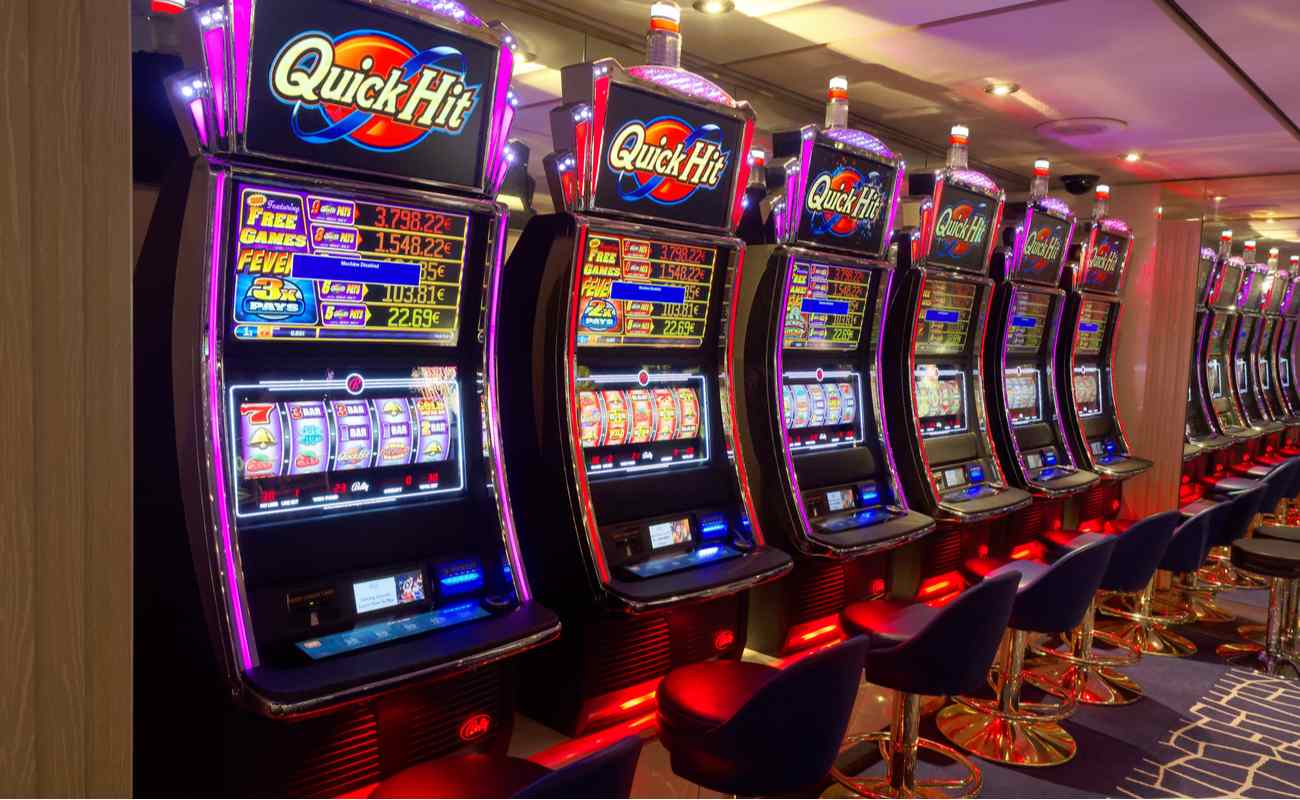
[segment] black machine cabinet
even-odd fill
[[[1056,353],[1066,293],[1057,286],[1068,256],[1075,226],[1074,215],[1066,204],[1047,195],[1031,203],[1010,207],[1001,250],[993,256],[993,273],[998,282],[993,298],[988,332],[984,339],[985,361],[1000,371],[984,383],[989,408],[991,429],[1005,475],[1011,484],[1042,498],[1055,498],[1075,494],[1097,483],[1099,476],[1079,466],[1069,446],[1058,388]]]
[[[1283,297],[1278,312],[1277,330],[1269,356],[1275,378],[1274,387],[1276,401],[1291,426],[1300,423],[1300,398],[1295,379],[1295,343],[1297,327],[1297,319],[1300,315],[1300,274],[1296,274],[1297,263],[1293,262],[1291,273],[1281,273],[1286,276]]]
[[[1252,438],[1254,434],[1246,424],[1235,387],[1237,375],[1231,361],[1231,341],[1238,316],[1238,309],[1249,289],[1250,274],[1244,261],[1238,257],[1228,256],[1219,258],[1205,298],[1206,308],[1198,314],[1198,386],[1202,393],[1202,405],[1218,434],[1230,438],[1235,442]]]
[[[505,268],[500,331],[492,356],[500,362],[508,467],[526,478],[511,483],[521,516],[540,522],[543,531],[523,540],[525,563],[542,599],[560,609],[566,626],[561,646],[540,655],[526,671],[525,710],[573,734],[619,720],[653,693],[653,684],[672,663],[712,656],[738,657],[744,641],[743,590],[790,571],[790,556],[765,544],[753,507],[734,416],[739,388],[733,380],[736,318],[731,312],[744,267],[744,245],[731,234],[740,217],[754,113],[702,78],[669,66],[624,67],[610,59],[564,69],[564,104],[551,115],[557,151],[545,160],[558,212],[530,219]],[[685,159],[648,159],[650,145],[681,146]],[[707,641],[703,651],[674,648],[695,636]],[[693,616],[681,608],[707,602],[708,608]],[[653,168],[639,172],[631,167],[640,157]]]
[[[1265,364],[1261,363],[1259,356],[1264,339],[1271,340],[1277,319],[1265,314],[1265,307],[1271,299],[1273,280],[1264,264],[1248,263],[1247,288],[1232,334],[1230,353],[1233,370],[1233,385],[1243,420],[1259,438],[1280,432],[1285,426],[1274,418],[1268,395],[1272,379]]]
[[[1237,438],[1220,430],[1217,401],[1223,400],[1223,386],[1218,367],[1206,367],[1213,310],[1208,300],[1220,290],[1218,282],[1223,277],[1218,256],[1214,250],[1207,247],[1201,249],[1198,264],[1197,291],[1197,306],[1191,352],[1189,388],[1186,415],[1184,461],[1202,454],[1219,451],[1233,444]]]
[[[427,721],[438,747],[406,749],[373,764],[380,775],[460,746],[485,746],[510,729],[509,682],[493,663],[559,636],[559,617],[534,601],[523,565],[498,434],[500,397],[491,348],[506,224],[506,208],[493,200],[505,169],[513,100],[507,92],[513,59],[502,32],[452,3],[438,13],[387,0],[255,0],[192,8],[183,19],[189,67],[166,87],[195,157],[175,268],[172,386],[180,483],[199,592],[228,694],[265,717],[335,721],[292,729],[303,735],[303,758],[331,752],[349,735],[359,748],[386,734],[388,723],[345,734],[347,716],[372,714],[382,693],[405,715]],[[229,779],[250,782],[242,791],[297,794],[280,779],[309,765],[242,752],[258,769],[231,769]],[[326,62],[355,87],[410,81],[394,108],[375,105],[361,89],[320,99]],[[486,680],[494,703],[476,711],[445,700]],[[264,729],[267,723],[243,714],[232,730]],[[231,746],[247,752],[259,737],[231,735]]]
[[[1107,217],[1085,224],[1082,247],[1071,269],[1063,270],[1061,282],[1067,296],[1057,348],[1057,379],[1065,427],[1075,461],[1080,467],[1101,475],[1103,479],[1121,481],[1139,475],[1154,466],[1149,460],[1131,454],[1115,399],[1113,366],[1122,301],[1123,274],[1133,245],[1132,231],[1124,221]]]
[[[922,207],[922,226],[915,236],[902,234],[898,250],[897,286],[889,303],[883,343],[882,382],[886,419],[899,478],[913,509],[943,521],[967,524],[1008,514],[1031,503],[1030,494],[1006,482],[990,435],[983,385],[988,369],[982,344],[994,287],[987,270],[1004,206],[1004,192],[986,176],[970,170],[945,170],[932,175],[911,176],[911,195],[930,195]]]
[[[787,185],[773,198],[771,225],[779,244],[749,246],[737,313],[736,371],[743,376],[745,390],[737,395],[737,412],[750,483],[762,528],[772,543],[820,564],[797,566],[800,576],[830,567],[825,561],[857,558],[899,547],[934,530],[934,519],[910,509],[895,476],[880,394],[880,339],[884,305],[893,276],[892,231],[906,166],[878,139],[860,130],[810,126],[774,136],[776,158],[782,163]],[[826,603],[795,595],[799,580],[777,582],[751,593],[750,646],[774,654],[822,643],[799,626],[813,623],[803,612],[814,606],[824,615]],[[855,594],[846,588],[841,600]]]

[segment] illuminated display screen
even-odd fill
[[[1024,459],[1026,467],[1030,469],[1039,469],[1043,464],[1041,455],[1037,453],[1030,453],[1025,455]]]
[[[236,512],[240,518],[289,515],[401,503],[463,488],[464,456],[460,389],[455,367],[419,367],[406,376],[364,376],[354,373],[342,378],[273,380],[229,386],[229,425],[234,454],[231,467],[237,491]]]
[[[578,346],[698,347],[702,344],[708,316],[711,287],[721,252],[718,248],[696,246],[620,235],[592,232],[587,237],[581,269],[577,331]]]
[[[820,375],[814,372],[790,372],[785,374],[782,389],[782,415],[789,438],[791,450],[810,450],[854,445],[863,441],[862,400],[861,374],[850,371],[822,371]]]
[[[1284,357],[1279,359],[1279,380],[1282,387],[1289,388],[1291,384],[1290,377],[1290,360]]]
[[[689,517],[675,520],[653,523],[648,526],[650,545],[653,550],[658,550],[684,544],[690,544],[692,540],[691,528]]]
[[[797,349],[852,350],[859,345],[865,317],[870,276],[868,271],[849,267],[825,265],[799,261],[792,266],[784,327],[784,348]]]
[[[455,344],[458,330],[460,293],[470,219],[465,214],[368,201],[358,198],[239,183],[237,194],[239,214],[233,223],[234,243],[232,323],[235,337],[250,340],[413,342],[442,345]]]
[[[423,573],[416,569],[394,575],[354,582],[353,587],[354,600],[357,614],[363,614],[423,601],[425,597]]]
[[[1109,316],[1110,304],[1098,301],[1084,301],[1080,311],[1076,352],[1082,355],[1096,355],[1100,353],[1104,342]]]
[[[1238,392],[1243,392],[1248,394],[1252,392],[1252,388],[1250,385],[1247,366],[1247,362],[1243,359],[1238,359],[1235,361],[1236,381]]]
[[[1261,358],[1257,360],[1257,366],[1259,374],[1259,382],[1261,389],[1268,390],[1271,388],[1270,377],[1267,359]]]
[[[1235,348],[1238,351],[1244,350],[1247,345],[1255,324],[1256,318],[1252,317],[1242,317],[1237,328]]]
[[[1112,293],[1118,291],[1120,279],[1130,243],[1128,237],[1096,229],[1094,241],[1085,256],[1086,261],[1082,283],[1083,288]]]
[[[1038,369],[1019,367],[1004,370],[1004,383],[1009,421],[1014,426],[1042,421],[1039,373]]]
[[[938,368],[935,364],[916,367],[914,381],[917,413],[923,437],[935,436],[965,431],[967,427],[965,404],[965,373],[959,370]]]
[[[1006,341],[1007,351],[1015,353],[1036,353],[1042,344],[1051,304],[1051,295],[1017,289],[1015,296],[1015,303],[1007,326]]]
[[[967,344],[977,290],[976,285],[967,283],[940,279],[927,279],[924,283],[917,322],[915,353],[920,354],[946,355],[963,352]]]
[[[709,457],[708,412],[706,385],[703,376],[686,374],[643,374],[594,376],[578,379],[578,397],[579,435],[587,470],[592,477],[664,469],[706,461]]]
[[[1089,366],[1075,368],[1072,377],[1074,399],[1076,411],[1079,417],[1089,417],[1098,415],[1102,413],[1100,374],[1098,368]]]
[[[1207,362],[1206,367],[1208,390],[1211,399],[1221,399],[1224,395],[1221,364],[1218,360]]]
[[[1208,352],[1210,356],[1221,355],[1225,352],[1225,341],[1227,328],[1230,318],[1226,316],[1219,315],[1214,318],[1209,335]]]
[[[855,494],[853,489],[847,489],[830,490],[826,495],[827,509],[832,512],[841,511],[856,507]]]

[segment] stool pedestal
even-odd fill
[[[1079,627],[1069,635],[1061,648],[1051,649],[1031,644],[1028,648],[1037,656],[1026,663],[1025,681],[1054,696],[1064,698],[1073,696],[1077,702],[1092,705],[1127,705],[1143,697],[1143,688],[1135,681],[1115,668],[1135,664],[1141,656],[1137,651],[1130,649],[1127,655],[1119,657],[1098,656],[1094,651],[1096,604],[1094,599]]]
[[[1169,629],[1169,625],[1187,624],[1195,620],[1195,612],[1188,608],[1177,609],[1170,613],[1158,614],[1152,610],[1154,579],[1144,590],[1135,596],[1116,594],[1109,597],[1100,604],[1099,609],[1103,615],[1114,618],[1097,625],[1095,636],[1110,645],[1134,649],[1145,655],[1184,657],[1194,654],[1198,648],[1189,639]]]
[[[1297,608],[1300,603],[1300,582],[1277,577],[1268,578],[1269,594],[1268,615],[1262,642],[1227,643],[1219,646],[1216,651],[1219,656],[1231,661],[1239,661],[1254,656],[1256,668],[1270,676],[1282,676],[1288,671],[1295,676],[1300,676],[1300,656],[1296,652],[1296,620]]]

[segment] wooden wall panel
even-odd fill
[[[0,293],[0,368],[8,380],[0,420],[0,451],[10,455],[0,487],[0,642],[0,795],[125,795],[130,793],[131,647],[131,180],[129,3],[125,0],[9,0],[0,4],[0,252],[4,253],[5,292]]]
[[[0,2],[0,251],[3,255],[4,291],[0,292],[0,369],[9,376],[0,407],[0,453],[25,454],[33,452],[32,322],[32,294],[29,240],[31,173],[28,157],[31,139],[30,72],[30,44],[27,40],[28,2]],[[37,724],[35,654],[36,577],[33,463],[21,456],[8,459],[0,485],[0,640],[6,644],[0,648],[0,792],[20,796],[36,793],[36,730]]]
[[[1127,277],[1115,369],[1117,401],[1132,451],[1155,461],[1155,467],[1147,473],[1124,484],[1124,517],[1138,517],[1177,507],[1188,378],[1188,364],[1194,320],[1193,302],[1201,223],[1157,220],[1158,190],[1154,187],[1126,186],[1115,189],[1111,213],[1128,221],[1135,231],[1136,242]]]

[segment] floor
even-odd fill
[[[1192,626],[1181,630],[1198,644],[1198,654],[1182,659],[1148,657],[1126,671],[1146,688],[1146,697],[1131,706],[1115,708],[1083,707],[1064,724],[1080,745],[1075,760],[1057,767],[1034,769],[1012,768],[982,762],[985,797],[1249,797],[1300,796],[1300,682],[1270,679],[1250,670],[1227,666],[1213,651],[1218,642],[1235,639],[1234,625]],[[633,787],[633,797],[695,798],[720,796],[673,775],[666,750],[654,739],[645,744]],[[876,730],[887,724],[890,692],[865,683],[859,692],[850,731]],[[520,716],[511,748],[512,755],[529,756],[565,741],[565,736]],[[1221,604],[1246,621],[1263,621],[1266,596],[1264,591],[1240,591],[1220,595]],[[957,776],[956,771],[944,764],[925,762],[918,768],[923,774]],[[922,736],[942,739],[929,715],[923,725]],[[832,786],[825,796],[842,795]]]

